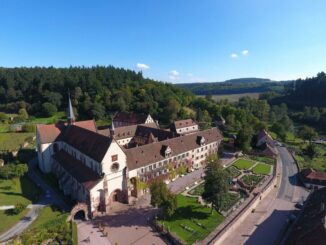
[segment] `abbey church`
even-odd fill
[[[168,130],[160,128],[158,123],[150,115],[120,112],[113,119],[111,127],[107,129],[98,129],[94,120],[76,121],[71,103],[69,98],[67,121],[49,125],[37,125],[36,135],[39,167],[43,173],[53,173],[58,179],[59,185],[64,194],[79,202],[86,203],[91,215],[95,216],[100,212],[108,213],[114,202],[128,203],[132,198],[136,198],[143,194],[137,183],[141,181],[148,184],[155,178],[160,178],[166,182],[170,181],[172,171],[181,167],[189,171],[201,167],[205,162],[207,156],[216,153],[223,137],[216,127],[200,131],[198,124],[191,119],[175,121]]]

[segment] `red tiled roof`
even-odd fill
[[[148,164],[167,159],[163,157],[162,152],[163,147],[169,146],[172,151],[171,156],[177,155],[179,154],[199,147],[198,140],[198,136],[203,136],[207,142],[204,143],[208,144],[223,138],[220,132],[217,128],[212,128],[207,130],[196,132],[196,133],[178,137],[157,142],[137,147],[127,149],[123,149],[127,156],[127,165],[130,170],[136,169],[140,167],[146,166]]]
[[[39,134],[41,144],[50,143],[54,142],[55,140],[65,128],[66,128],[68,124],[63,122],[58,122],[60,123],[47,125],[43,124],[38,124],[37,126],[37,130]],[[83,128],[87,129],[91,131],[96,132],[96,125],[94,120],[87,120],[83,121],[79,121],[74,123],[74,125]]]
[[[80,183],[84,185],[86,189],[90,190],[91,189],[98,183],[100,182],[102,178],[95,172],[91,169],[86,166],[80,161],[74,158],[67,153],[63,150],[60,151],[54,155],[54,159],[74,178]]]
[[[123,122],[133,124],[141,124],[145,123],[146,120],[148,116],[148,114],[139,113],[127,112],[118,112],[113,119],[113,122]]]
[[[305,169],[301,171],[302,176],[308,180],[313,180],[326,181],[326,173],[324,172],[318,172],[310,168],[306,169]]]
[[[184,128],[184,127],[188,127],[193,126],[198,124],[192,119],[184,119],[186,120],[181,120],[175,121],[173,125],[175,129]]]
[[[69,125],[64,132],[58,138],[59,141],[65,142],[81,152],[95,160],[100,163],[103,159],[112,141],[111,137],[107,137],[95,132],[73,125]]]

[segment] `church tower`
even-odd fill
[[[70,125],[74,124],[75,120],[75,118],[72,105],[70,96],[70,92],[68,95],[68,109],[67,114],[68,124]]]

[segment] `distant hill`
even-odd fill
[[[190,83],[176,84],[177,86],[185,88],[198,95],[215,94],[215,95],[224,94],[230,94],[253,93],[261,93],[270,91],[274,91],[279,92],[283,91],[284,81],[279,82],[264,78],[240,78],[234,79],[227,80],[223,82],[218,82],[196,83]]]
[[[261,83],[272,82],[272,80],[263,78],[239,78],[235,79],[230,79],[223,82],[227,83]]]

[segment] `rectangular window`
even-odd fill
[[[118,155],[112,155],[111,158],[112,162],[119,160],[118,159]]]
[[[182,158],[185,158],[185,154],[182,154]]]

